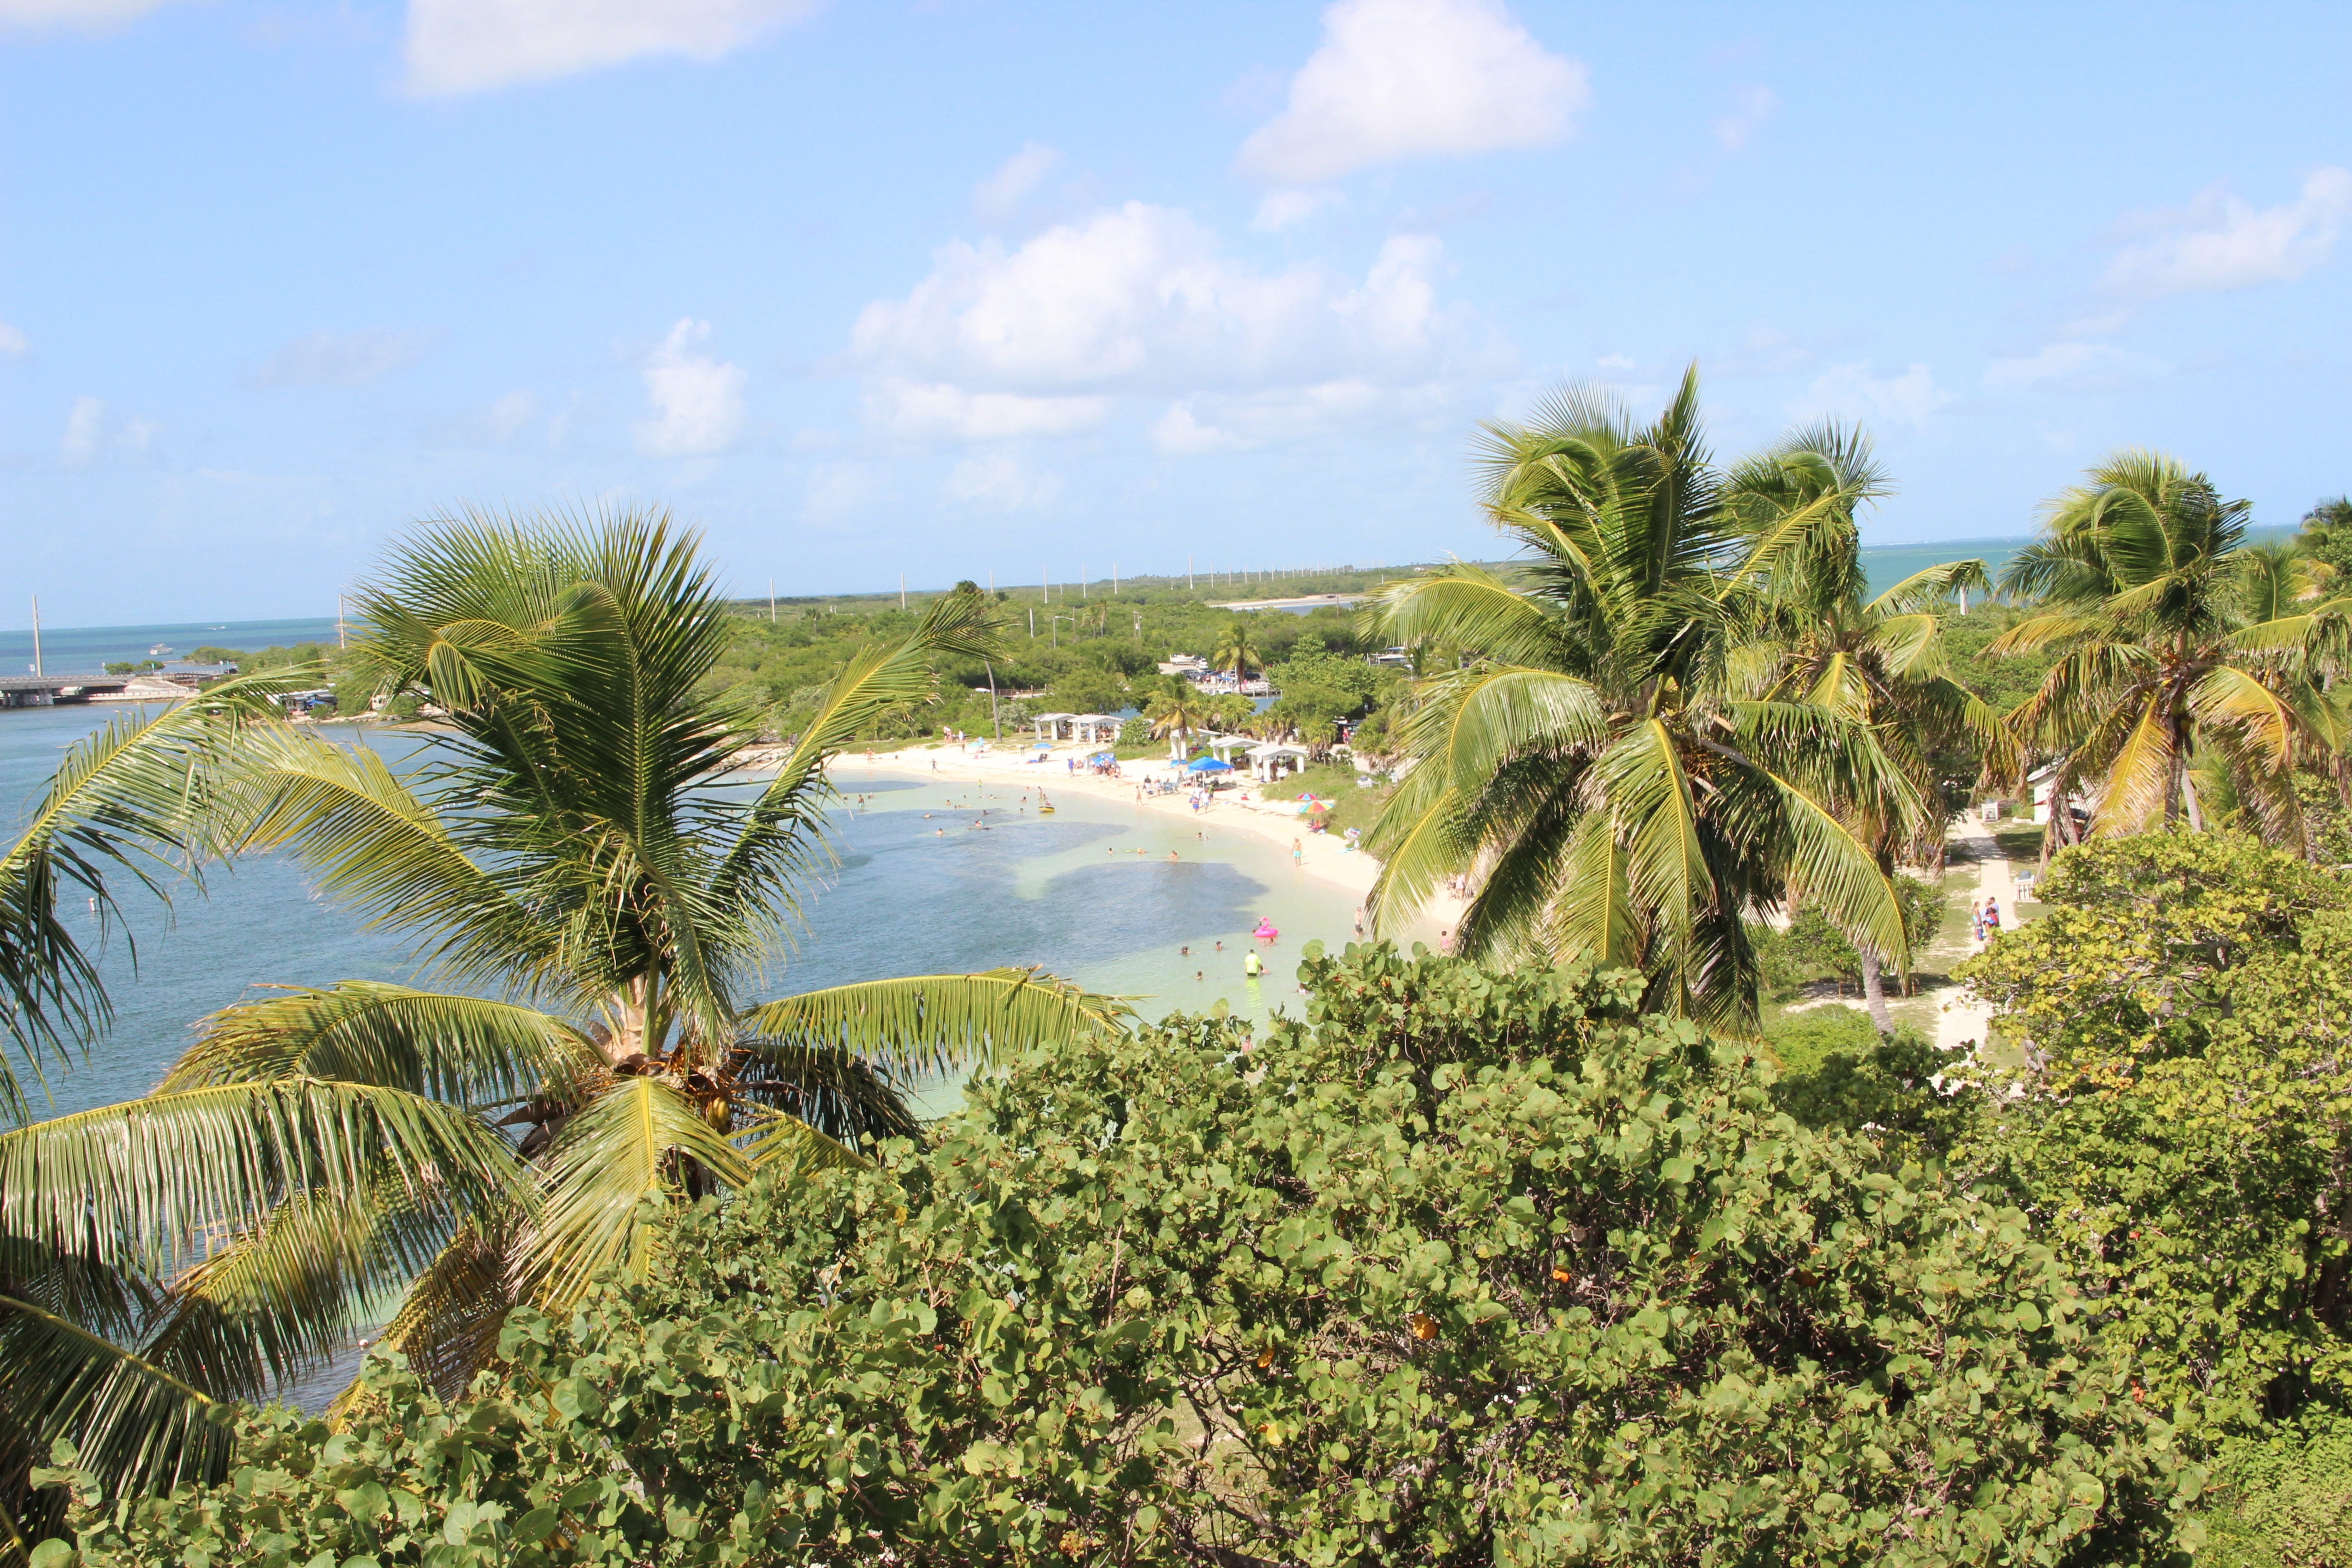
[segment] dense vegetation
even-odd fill
[[[0,979],[18,1058],[62,1068],[106,1035],[110,998],[68,912],[226,855],[292,851],[349,907],[413,936],[437,987],[316,986],[229,1010],[152,1096],[81,1117],[35,1122],[13,1068],[0,1079],[0,1488],[14,1551],[37,1563],[2182,1563],[2307,1568],[2352,1561],[2352,977],[2341,503],[2315,509],[2297,549],[2248,545],[2244,508],[2168,458],[2122,453],[2051,504],[2042,543],[2008,563],[2010,603],[1958,608],[1980,565],[1956,562],[1868,595],[1855,521],[1884,481],[1851,431],[1811,429],[1730,465],[1706,453],[1693,382],[1648,426],[1580,395],[1490,436],[1490,507],[1528,555],[1506,570],[1455,564],[1391,584],[1367,617],[1237,616],[1158,584],[1060,621],[969,584],[918,606],[725,616],[691,544],[646,518],[578,531],[477,521],[430,529],[371,585],[335,684],[444,710],[431,764],[399,777],[278,716],[270,697],[317,668],[271,663],[77,750],[0,870]],[[1113,1002],[1025,973],[930,976],[761,1002],[751,975],[812,860],[828,752],[871,738],[987,726],[988,702],[1141,712],[1122,742],[1177,742],[1244,715],[1150,667],[1178,650],[1281,687],[1270,723],[1320,741],[1349,719],[1409,770],[1374,808],[1389,908],[1457,877],[1475,889],[1460,960],[1366,943],[1303,963],[1304,1014],[1252,1031],[1217,1012],[1141,1026]],[[1990,1049],[1949,1057],[1886,1017],[1831,1007],[1762,1023],[1773,988],[1827,973],[1872,994],[1930,941],[1949,815],[2043,768],[2058,780],[2040,906],[1959,971],[1995,1011]],[[325,1420],[248,1405],[404,1290],[388,1346]],[[910,1073],[972,1066],[966,1110],[923,1126],[900,1095]],[[781,733],[797,744],[751,806],[709,791],[748,748]],[[1370,641],[1403,645],[1409,671],[1368,665]]]
[[[1778,1116],[1757,1057],[1638,1007],[1640,981],[1570,969],[1498,976],[1463,963],[1359,947],[1342,962],[1309,955],[1307,1016],[1250,1039],[1234,1024],[1196,1017],[1026,1058],[925,1142],[890,1144],[870,1170],[765,1184],[732,1205],[703,1205],[646,1285],[609,1289],[568,1321],[509,1320],[507,1372],[454,1407],[384,1362],[341,1436],[282,1415],[247,1418],[235,1479],[87,1526],[83,1561],[549,1563],[981,1562],[1878,1563],[2164,1561],[2197,1473],[2164,1415],[2134,1399],[2132,1358],[2100,1342],[2097,1311],[2022,1213],[1921,1170],[1884,1171],[1870,1142]]]

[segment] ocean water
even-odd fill
[[[1129,995],[1147,1017],[1217,1004],[1255,1017],[1296,998],[1295,961],[1308,938],[1341,944],[1351,933],[1355,898],[1291,867],[1286,847],[1206,821],[1177,820],[1069,792],[1050,816],[1037,815],[1034,796],[1013,785],[941,784],[851,767],[843,786],[856,795],[835,816],[836,864],[807,902],[798,939],[772,954],[755,990],[761,998],[868,978],[1031,964],[1100,991]],[[260,857],[205,870],[203,888],[173,880],[169,910],[132,885],[118,887],[127,914],[103,942],[118,1016],[108,1037],[68,1070],[48,1074],[48,1103],[60,1113],[113,1102],[148,1091],[187,1045],[202,1017],[271,985],[320,985],[349,977],[430,983],[401,939],[375,931],[319,894],[299,868],[282,858]],[[117,704],[0,710],[0,816],[10,822],[9,842],[70,746],[126,710]],[[1240,973],[1248,932],[1263,915],[1280,930],[1266,978],[1253,983]],[[352,726],[327,732],[382,750],[396,763],[424,744],[418,734]],[[931,1110],[948,1109],[953,1092],[926,1098]]]
[[[200,646],[215,646],[254,652],[271,647],[335,640],[338,623],[330,616],[296,619],[98,627],[45,627],[39,636],[43,672],[52,675],[98,674],[106,663],[145,660],[159,645],[173,650],[168,657],[184,658]],[[0,674],[30,673],[34,658],[32,631],[26,626],[0,632]]]

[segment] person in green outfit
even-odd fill
[[[1253,949],[1246,953],[1244,959],[1244,973],[1246,978],[1256,979],[1263,972],[1263,964],[1258,953]]]

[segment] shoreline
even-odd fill
[[[1116,779],[1067,769],[1067,759],[1085,757],[1103,749],[1097,744],[1066,743],[1053,749],[1043,764],[1020,759],[1040,753],[992,751],[976,757],[955,747],[918,745],[887,752],[837,753],[826,765],[836,788],[846,790],[856,778],[889,776],[1040,787],[1047,796],[1057,791],[1129,805],[1160,817],[1196,822],[1202,829],[1228,828],[1287,848],[1296,841],[1300,872],[1352,894],[1360,906],[1380,875],[1380,862],[1367,853],[1348,848],[1340,836],[1308,832],[1305,817],[1265,806],[1260,787],[1253,782],[1240,790],[1213,795],[1201,813],[1192,811],[1185,793],[1137,796],[1139,784],[1170,780],[1175,773],[1166,758],[1122,761],[1125,776]],[[1467,900],[1442,892],[1417,912],[1414,922],[1430,922],[1449,932],[1457,923]],[[773,762],[762,758],[751,771],[770,771]]]

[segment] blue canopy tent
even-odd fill
[[[1234,771],[1229,763],[1213,757],[1205,757],[1192,762],[1184,771],[1191,773],[1229,773]]]

